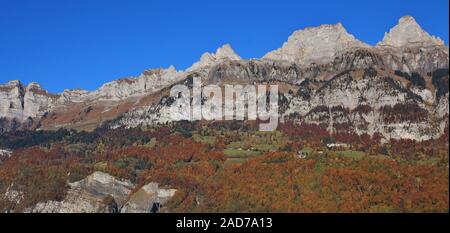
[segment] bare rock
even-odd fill
[[[70,183],[70,187],[63,201],[51,201],[39,203],[25,212],[54,213],[95,213],[118,212],[120,206],[124,204],[133,187],[132,183],[126,180],[120,180],[113,177],[108,174],[100,172],[94,172],[93,174],[78,182]]]
[[[444,42],[439,38],[434,36],[430,36],[427,32],[423,30],[413,17],[409,16],[405,16],[400,18],[397,25],[391,29],[389,33],[386,33],[383,40],[376,45],[382,47],[393,47],[397,48],[414,47],[444,46]]]
[[[172,189],[159,189],[157,183],[150,183],[144,186],[134,193],[131,192],[134,188],[134,184],[127,180],[120,180],[108,174],[101,172],[95,172],[81,181],[69,183],[70,187],[63,201],[55,201],[51,200],[46,202],[39,203],[32,207],[25,210],[25,212],[46,213],[139,213],[148,213],[161,211],[161,207],[175,194],[176,190]]]
[[[176,189],[160,189],[157,183],[149,183],[143,187],[133,194],[131,196],[127,203],[122,207],[121,212],[124,213],[153,213],[160,212],[163,207],[167,201],[175,195]]]
[[[214,53],[208,53],[208,52],[203,54],[198,62],[194,63],[191,67],[187,69],[188,72],[191,71],[210,66],[220,61],[227,60],[241,60],[241,57],[235,53],[231,46],[232,45],[226,44],[221,47],[217,49],[218,50]]]
[[[294,32],[289,38],[287,42],[283,44],[282,48],[268,53],[262,58],[277,60],[285,60],[298,63],[304,65],[308,65],[312,63],[322,64],[331,62],[334,57],[343,52],[350,49],[364,48],[369,46],[358,40],[352,35],[347,32],[341,23],[333,25],[322,25],[318,27],[311,27]]]

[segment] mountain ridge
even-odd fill
[[[26,87],[18,81],[12,81],[4,85],[0,85],[0,101],[5,104],[0,105],[0,118],[15,119],[16,123],[0,123],[0,129],[11,130],[21,124],[36,129],[57,129],[63,127],[82,129],[92,129],[108,121],[118,118],[126,120],[117,120],[127,127],[151,123],[164,123],[167,119],[167,109],[163,101],[168,95],[168,89],[171,85],[186,82],[196,76],[209,83],[253,83],[277,81],[294,93],[301,92],[301,96],[284,93],[288,97],[289,101],[286,111],[290,113],[302,113],[302,121],[331,124],[332,122],[317,121],[309,117],[314,108],[328,103],[321,100],[336,98],[332,105],[353,109],[365,103],[357,98],[382,98],[385,103],[391,106],[412,104],[420,109],[425,109],[430,116],[418,125],[415,130],[434,132],[429,134],[405,131],[404,125],[393,125],[389,123],[386,127],[395,127],[397,137],[404,135],[414,139],[424,139],[437,136],[445,127],[448,108],[443,107],[448,100],[448,64],[448,47],[440,40],[426,33],[411,16],[406,16],[401,18],[380,43],[374,46],[368,45],[348,33],[341,23],[310,27],[294,32],[280,49],[270,52],[261,59],[242,59],[228,43],[218,48],[215,53],[204,53],[200,60],[184,71],[178,71],[174,67],[146,70],[140,76],[116,80],[106,83],[96,90],[89,92],[81,90],[68,90],[58,94],[51,94],[44,90],[36,83],[31,83]],[[328,94],[323,92],[331,82],[345,72],[352,72],[350,79],[342,79],[352,84],[344,88],[338,85],[329,90]],[[438,113],[439,119],[444,119],[438,131],[429,129],[426,122],[432,118],[433,113]],[[387,137],[391,136],[387,129],[379,129],[374,125],[362,131],[358,128],[352,129],[362,133],[374,133],[378,130],[385,132]],[[364,120],[383,122],[382,106],[376,105],[377,114]],[[382,89],[370,89],[370,95],[361,94],[361,85],[377,86]],[[375,73],[376,79],[372,78],[371,73]],[[439,75],[434,74],[443,69]],[[141,117],[148,120],[139,121]],[[374,109],[373,103],[368,104]],[[403,93],[400,99],[398,93]]]
[[[364,42],[357,39],[351,34],[349,34],[342,24],[339,22],[335,24],[324,24],[317,26],[309,26],[302,29],[297,30],[292,33],[290,37],[291,37],[297,33],[300,33],[304,31],[311,31],[320,30],[324,28],[337,28],[359,42],[363,45],[361,48],[365,48],[390,47],[385,40],[389,40],[390,36],[389,36],[395,28],[402,24],[406,21],[410,21],[414,22],[426,36],[428,36],[427,40],[434,41],[436,46],[440,46],[448,48],[445,44],[443,40],[438,37],[430,35],[420,27],[420,26],[417,22],[412,16],[407,15],[400,18],[395,26],[391,28],[390,32],[385,32],[385,37],[380,41],[376,45],[372,46]],[[193,63],[193,65],[185,70],[181,70],[178,72],[189,72],[201,67],[202,66],[196,67],[195,65],[202,62],[202,58],[208,61],[213,63],[217,60],[218,61],[225,59],[236,60],[240,60],[242,59],[234,50],[231,45],[227,43],[218,48],[215,53],[206,52],[202,54],[199,61]],[[89,92],[94,92],[109,84],[130,78],[121,78],[105,83],[98,88],[92,91],[86,91]],[[243,59],[245,60],[270,58],[267,55],[283,48],[281,48],[271,51],[270,51],[260,58],[255,58]],[[398,47],[408,47],[408,45],[418,45],[412,41],[410,41]],[[7,86],[9,82],[17,82],[21,83],[20,80],[11,80],[4,84],[0,84],[0,86]],[[175,67],[171,65],[166,70],[175,70]],[[132,79],[138,78],[142,76],[142,75],[135,77],[130,77]],[[41,86],[36,82],[30,82],[28,85],[33,83]],[[63,94],[65,91],[58,93],[53,94]],[[276,60],[284,60],[282,59],[273,59]],[[70,89],[64,89],[68,91],[72,89]],[[159,70],[157,69],[149,69],[152,70]],[[81,89],[77,89],[80,90],[85,90]],[[286,44],[287,42],[283,43]]]

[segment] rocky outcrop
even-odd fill
[[[15,81],[11,81],[4,85],[0,85],[0,117],[2,117],[23,120],[24,102],[25,89],[23,84],[16,80]]]
[[[63,201],[51,201],[40,203],[28,210],[29,212],[50,213],[93,213],[118,212],[118,206],[124,204],[133,187],[133,185],[128,181],[119,180],[105,173],[96,172],[79,182],[69,183],[70,187]]]
[[[24,100],[23,117],[24,119],[29,118],[34,118],[42,116],[46,112],[53,108],[56,104],[61,95],[50,94],[45,90],[38,84],[33,82],[29,84],[26,88],[24,96]]]
[[[25,210],[25,212],[42,213],[118,213],[122,212],[127,213],[144,213],[159,212],[162,206],[174,195],[176,190],[170,189],[171,190],[159,189],[157,183],[151,183],[144,186],[136,192],[132,193],[135,185],[127,180],[120,180],[105,173],[99,172],[95,172],[79,182],[69,183],[70,187],[63,201],[52,201],[42,202]]]
[[[131,195],[129,199],[121,209],[121,213],[154,213],[164,211],[163,207],[166,203],[168,201],[175,195],[176,189],[160,189],[157,183],[150,183],[145,185],[137,191]]]
[[[10,158],[10,157],[12,153],[10,150],[0,149],[0,166],[3,162],[3,161],[9,158]]]
[[[50,94],[46,91],[37,83],[31,83],[26,87],[19,81],[11,81],[4,85],[0,85],[0,118],[14,119],[21,122],[42,116],[46,112],[50,110],[58,102],[59,95]]]
[[[6,189],[4,193],[0,194],[0,201],[4,201],[17,205],[21,203],[24,199],[24,194],[22,191],[14,189],[14,184],[10,184]]]
[[[72,89],[65,89],[61,95],[59,101],[60,104],[69,103],[78,103],[83,102],[86,98],[89,92],[85,90],[80,89],[76,89],[70,90]]]
[[[183,78],[182,73],[179,72],[172,66],[167,69],[158,69],[148,70],[142,73],[140,76],[136,77],[120,79],[103,85],[97,90],[93,92],[88,94],[87,99],[91,101],[118,101],[135,96],[142,96],[142,95],[154,93],[169,85],[181,80]]]

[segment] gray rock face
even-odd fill
[[[421,47],[444,46],[444,42],[439,38],[431,36],[420,27],[413,17],[409,16],[405,16],[400,18],[397,25],[391,29],[389,33],[386,33],[383,40],[376,45],[382,47],[406,48],[407,47]]]
[[[419,72],[430,72],[436,69],[448,67],[448,49],[441,39],[430,35],[421,28],[411,16],[406,16],[401,18],[396,26],[392,28],[390,32],[386,34],[383,40],[374,47],[368,45],[354,38],[354,36],[349,34],[340,23],[333,25],[324,25],[317,27],[312,27],[294,32],[289,38],[287,42],[283,44],[282,48],[273,51],[266,54],[262,59],[281,60],[293,62],[302,66],[308,66],[312,64],[326,64],[339,62],[343,62],[341,58],[352,57],[347,54],[358,51],[361,53],[368,53],[372,54],[373,58],[377,58],[377,62],[389,67],[394,70],[400,70],[408,72],[418,71]],[[370,65],[365,62],[358,65]]]
[[[31,83],[26,87],[18,81],[12,81],[4,85],[0,85],[0,117],[5,117],[18,120],[23,121],[29,118],[34,118],[42,115],[46,111],[50,109],[57,102],[58,96],[50,94],[46,91],[41,88],[38,83]]]
[[[119,104],[120,102],[133,97],[140,97],[154,93],[176,82],[181,80],[180,72],[176,71],[174,67],[166,69],[159,69],[146,71],[138,77],[124,79],[118,80],[105,84],[97,90],[90,92],[82,90],[66,90],[62,93],[58,94],[50,94],[37,83],[30,83],[26,88],[20,81],[11,81],[4,85],[0,85],[0,132],[22,128],[27,128],[23,125],[28,125],[38,121],[44,115],[56,108],[69,108],[73,105],[79,103],[86,104],[91,103],[106,102]]]
[[[429,90],[413,90],[405,88],[401,83],[389,77],[377,76],[370,77],[366,76],[362,78],[354,74],[348,73],[334,78],[317,90],[312,92],[308,98],[286,95],[290,106],[284,115],[288,118],[290,114],[299,113],[301,122],[328,125],[328,130],[333,133],[344,127],[346,131],[360,134],[369,134],[380,133],[387,139],[401,139],[426,140],[439,137],[448,125],[448,110],[443,110],[437,121],[434,112],[442,107],[436,102],[430,107],[434,100]]]
[[[172,66],[167,69],[160,69],[148,70],[143,73],[138,77],[128,78],[118,80],[105,84],[97,90],[92,92],[87,95],[87,100],[92,101],[106,100],[109,101],[118,101],[123,100],[130,97],[137,96],[141,96],[145,94],[150,94],[156,92],[169,85],[181,80],[182,77],[180,72],[179,72]]]
[[[78,182],[70,183],[70,187],[64,200],[59,202],[57,201],[49,201],[44,203],[40,203],[28,210],[29,212],[48,213],[95,213],[118,212],[118,207],[124,204],[133,187],[133,185],[128,181],[119,180],[105,173],[100,172],[96,172],[86,178]]]
[[[36,83],[31,83],[26,87],[24,97],[23,119],[40,117],[41,116],[55,106],[55,105],[60,97],[59,95],[55,95],[49,94],[46,90],[42,89],[40,85]]]
[[[10,150],[1,149],[0,147],[0,166],[6,159],[10,158],[10,157],[12,153]]]
[[[62,93],[58,102],[60,104],[69,103],[71,102],[76,103],[83,102],[89,92],[85,90],[79,89],[71,90],[67,89]]]
[[[205,53],[201,56],[200,61],[194,63],[191,67],[187,69],[188,73],[190,71],[194,71],[202,68],[210,66],[218,62],[226,60],[241,60],[240,56],[236,54],[229,44],[226,44],[219,48],[218,48],[216,52],[211,54],[212,53]]]
[[[156,183],[149,183],[141,188],[136,192],[132,195],[122,208],[121,211],[123,213],[148,213],[157,212],[161,211],[161,207],[163,207],[166,203],[169,200],[175,195],[176,189],[159,189],[158,184]]]
[[[276,81],[289,85],[297,90],[293,93],[283,93],[286,98],[286,104],[279,103],[279,106],[287,106],[283,113],[283,117],[297,116],[299,122],[314,124],[327,125],[330,132],[335,132],[344,126],[348,131],[360,134],[368,134],[381,133],[385,138],[423,140],[439,137],[448,125],[448,94],[442,98],[437,98],[434,88],[427,88],[421,87],[397,75],[371,54],[347,53],[348,57],[343,57],[340,62],[333,63],[326,66],[303,68],[293,63],[263,60],[237,61],[224,61],[195,74],[201,76],[204,83],[224,84],[229,83],[242,83],[247,84],[272,82]],[[166,97],[159,102],[146,108],[133,110],[127,113],[110,123],[110,127],[135,127],[170,122],[170,103]],[[393,116],[388,116],[387,108],[394,112],[401,108],[400,113],[393,113]],[[431,82],[432,77],[423,76],[424,82]],[[364,63],[372,65],[368,67],[379,67],[378,69],[372,68],[364,68]],[[416,111],[424,114],[414,115]],[[371,109],[367,111],[360,111],[360,109]],[[351,61],[345,66],[346,61]]]
[[[18,81],[11,81],[4,85],[0,85],[0,117],[5,117],[18,119],[23,120],[24,99],[25,89],[22,84]]]
[[[369,46],[358,40],[352,35],[347,33],[347,32],[341,23],[333,25],[324,25],[317,27],[312,27],[297,31],[293,33],[280,49],[270,52],[263,57],[267,59],[278,60],[285,60],[303,65],[308,65],[312,63],[323,64],[331,62],[334,57],[347,50],[359,48],[365,48]]]
[[[168,190],[163,189],[159,189],[157,183],[151,183],[144,186],[136,192],[132,194],[132,190],[136,187],[130,181],[117,179],[105,173],[99,172],[94,172],[93,174],[78,182],[70,183],[70,187],[63,201],[52,201],[42,202],[26,210],[25,212],[44,213],[117,213],[121,212],[140,213],[149,213],[152,209],[153,203],[159,203],[158,207],[164,204],[174,195],[176,190],[172,189]]]

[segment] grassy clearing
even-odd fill
[[[262,154],[258,151],[253,151],[234,149],[224,149],[223,153],[227,156],[233,158],[244,158],[258,156]]]
[[[227,159],[224,163],[224,166],[226,166],[234,164],[240,164],[244,163],[249,159],[241,158],[231,158]]]
[[[307,155],[313,155],[311,154],[315,151],[313,149],[309,147],[306,147],[302,149],[301,152]]]
[[[266,152],[270,152],[277,151],[278,149],[278,147],[272,144],[255,144],[257,145],[253,145],[253,149],[254,147],[257,151]]]
[[[233,149],[238,148],[247,149],[247,148],[246,144],[242,141],[237,141],[229,143],[226,147],[229,149]]]
[[[347,150],[338,152],[336,153],[341,156],[357,159],[360,159],[364,157],[365,156],[365,152],[360,151]]]
[[[437,164],[440,160],[440,158],[438,157],[430,157],[424,160],[421,160],[416,163],[419,165],[433,165]]]
[[[194,134],[193,137],[194,141],[206,144],[213,145],[215,144],[216,138],[215,136],[203,136],[198,134]]]

